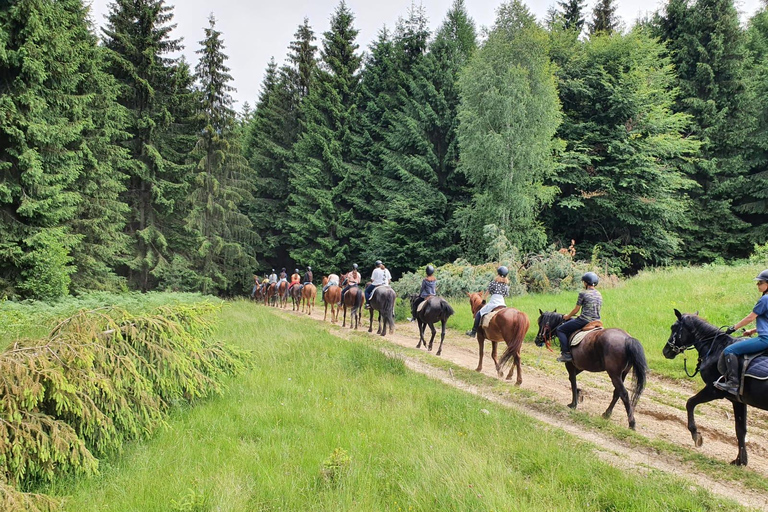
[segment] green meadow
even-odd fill
[[[738,510],[737,506],[666,474],[625,472],[600,461],[587,443],[510,410],[407,370],[402,359],[385,355],[363,336],[346,341],[328,333],[328,326],[307,318],[286,319],[270,310],[241,300],[225,308],[218,332],[220,339],[255,352],[257,363],[239,379],[233,379],[224,395],[172,414],[163,430],[146,442],[134,443],[120,457],[102,462],[99,477],[62,481],[43,491],[66,498],[64,509],[71,511],[350,511],[543,511],[679,511]],[[606,291],[613,307],[633,285]],[[540,306],[568,305],[573,297],[563,294]],[[636,280],[646,290],[651,289],[651,273]],[[686,303],[670,305],[668,317],[671,324],[671,307],[688,308]],[[650,308],[660,298],[642,301]],[[659,323],[668,320],[658,312]]]

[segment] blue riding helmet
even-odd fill
[[[509,271],[507,267],[505,266],[500,266],[499,268],[498,266],[497,272],[500,276],[505,277],[508,275]]]
[[[757,277],[753,280],[758,281],[763,281],[768,282],[768,269],[766,269],[759,273]]]
[[[596,273],[592,272],[588,272],[583,275],[581,280],[589,285],[595,286],[599,283],[599,278]]]

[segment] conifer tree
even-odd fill
[[[187,194],[185,180],[190,168],[184,156],[190,139],[188,131],[178,126],[180,103],[189,93],[178,88],[188,85],[189,75],[187,66],[168,55],[181,49],[180,40],[170,38],[172,10],[163,0],[116,0],[110,6],[107,25],[104,29],[104,46],[110,50],[110,72],[120,83],[119,102],[130,111],[128,130],[130,137],[125,146],[130,150],[132,164],[128,169],[129,181],[125,199],[131,209],[127,231],[132,240],[131,257],[126,263],[129,285],[140,290],[152,290],[173,261],[173,248],[189,243],[182,231]]]
[[[0,218],[0,271],[4,293],[39,298],[55,298],[68,293],[71,274],[74,270],[71,251],[80,241],[67,224],[76,217],[81,197],[74,188],[83,166],[81,141],[88,118],[86,112],[88,98],[81,93],[83,76],[80,72],[84,56],[77,51],[83,47],[70,29],[83,21],[72,18],[76,13],[63,7],[59,2],[39,2],[9,2],[0,6],[0,112],[0,171],[4,177],[0,184],[0,202],[3,214]]]
[[[564,28],[567,30],[575,32],[577,35],[581,33],[585,22],[584,11],[586,0],[561,0],[556,4],[558,4],[562,18],[561,18]]]
[[[200,111],[204,124],[195,152],[198,159],[189,200],[191,206],[186,225],[196,240],[196,249],[193,254],[192,263],[197,275],[199,289],[204,293],[216,293],[241,291],[242,283],[249,284],[245,278],[254,262],[243,245],[251,225],[247,217],[239,211],[239,205],[251,195],[246,185],[247,163],[241,153],[234,134],[236,115],[232,108],[233,100],[230,94],[234,89],[230,84],[232,78],[225,63],[228,58],[224,53],[224,45],[221,32],[215,29],[215,18],[211,15],[199,51],[200,59],[195,69],[195,76],[200,92],[201,106]]]
[[[546,242],[546,237],[538,219],[541,208],[552,201],[556,189],[543,183],[553,170],[552,154],[556,146],[554,136],[560,121],[560,112],[554,76],[547,52],[547,34],[537,25],[534,17],[519,0],[515,0],[499,7],[496,23],[484,44],[476,51],[459,80],[462,101],[459,111],[459,140],[461,155],[459,167],[473,187],[473,203],[460,213],[461,235],[468,247],[485,247],[483,235],[485,225],[495,225],[506,232],[517,247],[525,251],[541,249]]]
[[[593,10],[592,17],[592,21],[588,24],[589,28],[589,34],[603,33],[610,34],[616,31],[620,28],[620,21],[616,15],[616,11],[617,7],[614,2],[616,0],[598,0]]]
[[[358,31],[353,27],[354,16],[343,0],[332,15],[330,30],[323,34],[321,62],[309,94],[302,103],[301,108],[304,129],[294,147],[290,175],[291,192],[289,198],[287,229],[290,235],[290,255],[299,265],[311,265],[321,272],[336,270],[348,263],[350,252],[350,239],[358,235],[355,213],[350,204],[349,196],[358,184],[356,172],[352,165],[353,131],[357,117],[357,99],[361,58],[356,52],[358,47],[355,41]]]
[[[732,185],[744,171],[745,165],[741,154],[751,122],[746,114],[750,100],[745,86],[744,61],[744,38],[732,0],[670,0],[662,14],[655,19],[657,34],[666,45],[677,73],[680,92],[674,110],[692,115],[693,122],[688,135],[702,140],[699,158],[687,172],[698,186],[690,192],[692,199],[692,225],[686,230],[684,256],[695,261],[709,261],[717,257],[744,255],[749,247],[745,242],[746,223],[737,217],[734,212]]]

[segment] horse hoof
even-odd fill
[[[694,443],[696,447],[701,447],[703,444],[703,438],[701,434],[697,432],[697,433],[693,435],[693,437]]]
[[[482,367],[477,367],[475,370],[476,372],[480,372],[482,371]]]
[[[441,356],[441,351],[438,351],[436,354],[436,356]]]
[[[631,422],[629,425],[629,428],[634,431],[635,430],[636,430],[635,426],[635,422]]]
[[[611,415],[611,413],[606,412],[602,414],[602,418],[607,419],[605,420],[610,419]]]
[[[568,407],[572,409],[576,409],[577,405],[576,403],[570,403],[569,402]]]

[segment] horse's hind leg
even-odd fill
[[[424,333],[426,326],[427,325],[423,322],[418,318],[417,317],[417,322],[419,333],[419,343],[418,343],[416,348],[420,348],[423,344],[426,348],[426,342],[424,338]]]
[[[513,355],[513,364],[510,369],[505,379],[510,381],[516,369],[517,372],[517,379],[515,385],[519,386],[522,382],[521,367],[521,356],[517,353]]]
[[[428,351],[432,351],[433,345],[434,340],[436,335],[436,330],[433,323],[428,324],[431,330],[431,338],[428,347]]]
[[[503,377],[503,371],[499,363],[497,355],[498,343],[499,342],[492,341],[492,351],[491,355],[495,365],[498,377]]]
[[[445,335],[446,327],[446,320],[444,319],[442,320],[441,321],[441,333],[440,344],[437,351],[436,355],[439,356],[441,355],[443,343]]]

